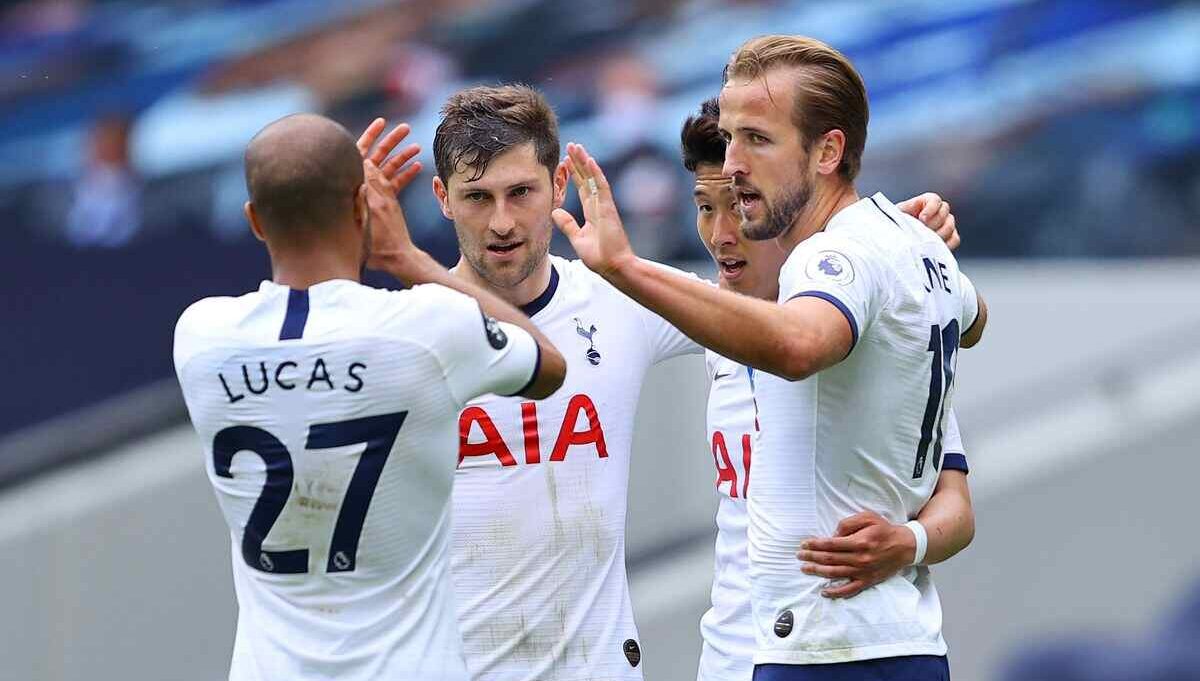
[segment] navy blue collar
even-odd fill
[[[559,275],[555,267],[552,264],[550,279],[548,286],[539,296],[528,303],[519,307],[530,318],[545,308],[551,301],[557,289],[559,282]]]

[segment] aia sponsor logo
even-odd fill
[[[569,399],[549,457],[549,461],[564,461],[571,447],[582,447],[593,450],[599,458],[608,458],[606,442],[600,416],[591,398],[584,394],[576,394]],[[504,466],[516,466],[518,462],[492,417],[482,406],[469,406],[461,412],[459,422],[460,449],[459,464],[467,457],[493,456]],[[525,465],[542,463],[541,424],[539,418],[537,401],[521,402],[521,437]],[[482,435],[482,441],[477,438],[476,432]]]
[[[752,436],[744,433],[741,438],[740,476],[741,480],[741,485],[739,490],[739,471],[733,460],[723,432],[716,429],[712,435],[712,453],[717,472],[716,486],[719,492],[726,493],[732,498],[747,498],[752,456]],[[723,487],[728,482],[728,488]]]

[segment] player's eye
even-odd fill
[[[756,133],[750,133],[748,137],[750,141],[754,144],[762,144],[770,141],[765,137]]]
[[[518,198],[526,196],[530,193],[531,189],[527,186],[521,186],[512,190],[511,195]]]
[[[482,201],[486,198],[486,194],[483,192],[469,192],[465,197],[467,201],[473,202],[477,203]]]
[[[698,204],[698,210],[703,213],[711,213],[713,210],[713,206],[706,204]]]

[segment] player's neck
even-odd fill
[[[827,185],[818,187],[812,198],[793,224],[792,228],[779,239],[780,246],[789,252],[802,242],[816,233],[824,230],[832,217],[845,208],[857,202],[859,198],[853,184],[846,182],[834,182]]]
[[[272,278],[275,283],[294,289],[306,289],[320,283],[336,279],[343,279],[359,282],[361,277],[361,265],[334,252],[334,249],[312,249],[308,251],[283,254],[272,254]]]
[[[513,287],[499,287],[488,281],[475,270],[466,259],[461,256],[454,270],[454,274],[493,293],[505,301],[519,308],[533,301],[545,292],[550,284],[552,267],[549,257],[544,258],[531,275]]]

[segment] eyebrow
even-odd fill
[[[463,182],[460,188],[461,192],[491,191],[491,189],[475,185],[475,183],[483,179],[478,180]],[[510,184],[503,191],[509,191],[521,187],[533,187],[536,183],[536,179],[526,178]]]
[[[750,134],[755,134],[766,137],[770,137],[770,134],[763,130],[758,128],[747,126],[742,126],[735,129],[739,132]]]

